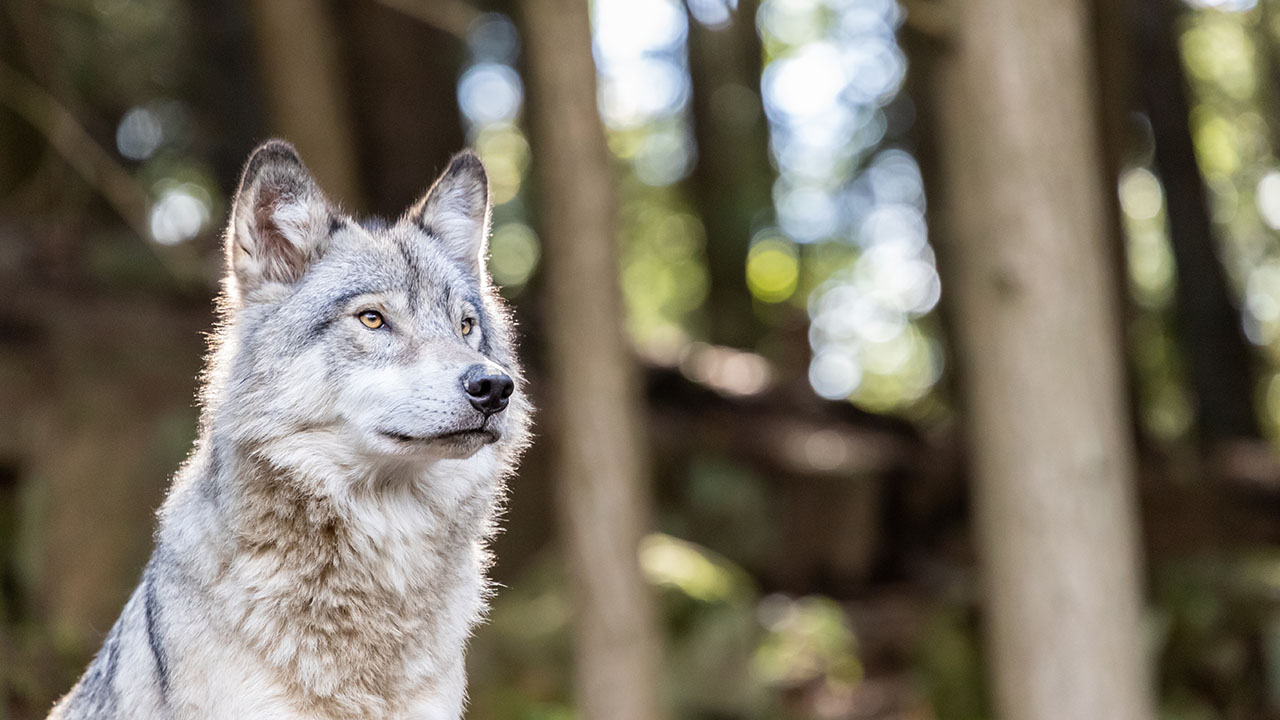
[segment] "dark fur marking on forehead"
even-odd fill
[[[328,301],[327,305],[331,310],[336,309],[340,306],[359,296],[376,294],[381,291],[371,287],[357,286],[346,291]]]
[[[337,215],[331,215],[329,222],[329,234],[332,235],[336,233],[346,225],[346,219]]]
[[[420,297],[420,291],[422,280],[422,271],[416,255],[410,248],[407,240],[402,236],[397,236],[395,243],[401,255],[405,267],[408,272],[407,293],[407,299],[410,307],[417,307]]]

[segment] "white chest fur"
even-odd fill
[[[490,531],[498,481],[475,474],[460,478],[446,467],[408,482],[366,487],[339,497],[320,497],[302,490],[294,477],[254,467],[255,482],[242,485],[231,507],[222,508],[230,527],[206,521],[203,532],[184,532],[187,552],[201,547],[202,562],[183,564],[204,569],[197,580],[202,598],[172,635],[176,690],[171,709],[183,717],[182,707],[202,709],[191,717],[279,717],[458,718],[466,689],[463,664],[467,636],[484,611],[488,557],[484,545]],[[172,525],[180,512],[166,512],[165,525]]]

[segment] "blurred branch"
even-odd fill
[[[5,62],[0,61],[0,105],[7,106],[45,137],[51,148],[98,194],[106,201],[161,267],[175,287],[187,289],[203,287],[206,283],[201,270],[179,255],[177,250],[162,247],[152,242],[148,218],[149,198],[130,173],[116,161],[79,123],[72,112],[47,91]]]
[[[379,4],[398,11],[429,25],[464,39],[472,22],[482,14],[480,10],[463,0],[376,0]]]
[[[147,220],[148,198],[129,173],[114,160],[82,127],[71,112],[49,93],[4,62],[0,60],[0,103],[8,107],[34,127],[72,168],[111,205],[113,209],[138,236],[147,239],[150,235]]]

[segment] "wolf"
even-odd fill
[[[198,437],[159,511],[154,551],[136,588],[88,669],[48,717],[63,720],[122,718],[416,718],[434,720],[461,717],[465,696],[464,654],[467,638],[487,607],[488,541],[510,476],[528,439],[531,411],[513,341],[513,323],[485,268],[491,202],[484,167],[471,151],[457,154],[427,193],[396,222],[359,223],[326,198],[291,145],[274,139],[255,149],[243,170],[225,234],[226,272],[202,383]]]

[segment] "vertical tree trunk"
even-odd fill
[[[745,273],[753,221],[758,213],[770,207],[772,171],[768,155],[768,130],[760,96],[761,42],[755,27],[756,0],[742,0],[726,26],[709,29],[689,14],[689,59],[692,85],[693,125],[698,154],[694,177],[695,196],[706,231],[706,247],[710,280],[707,308],[709,338],[713,343],[753,349],[762,329],[756,317]]]
[[[329,196],[349,209],[363,209],[351,126],[336,51],[340,47],[328,5],[320,0],[251,0],[249,6],[272,129],[295,145]]]
[[[1125,411],[1120,337],[1103,196],[1111,187],[1101,180],[1087,0],[972,0],[955,6],[955,37],[934,78],[943,180],[939,195],[951,239],[947,287],[958,312],[956,334],[975,467],[977,527],[987,590],[986,614],[997,710],[1009,720],[1149,719],[1153,713],[1141,646],[1139,573],[1133,491],[1134,453]]]
[[[1174,22],[1175,7],[1172,0],[1128,0],[1136,37],[1138,90],[1150,120],[1155,143],[1155,165],[1165,187],[1171,244],[1177,269],[1176,316],[1188,360],[1190,381],[1196,398],[1196,420],[1199,437],[1210,444],[1239,438],[1258,438],[1262,435],[1254,408],[1251,353],[1241,329],[1239,309],[1235,305],[1224,268],[1216,252],[1206,189],[1195,155],[1189,119],[1190,108]]]
[[[336,17],[344,29],[343,36],[351,61],[348,69],[351,91],[351,114],[361,166],[361,185],[369,195],[369,212],[393,218],[420,196],[426,186],[445,168],[451,155],[464,146],[466,139],[457,100],[457,80],[466,49],[464,39],[408,16],[384,4],[365,0],[343,3]]]
[[[524,10],[533,151],[542,200],[540,211],[543,229],[549,427],[556,429],[553,469],[558,485],[563,534],[574,598],[575,685],[581,716],[587,720],[653,720],[660,716],[657,697],[658,634],[649,593],[638,564],[637,545],[648,518],[638,376],[624,336],[617,258],[614,183],[597,105],[587,0],[526,0]]]

